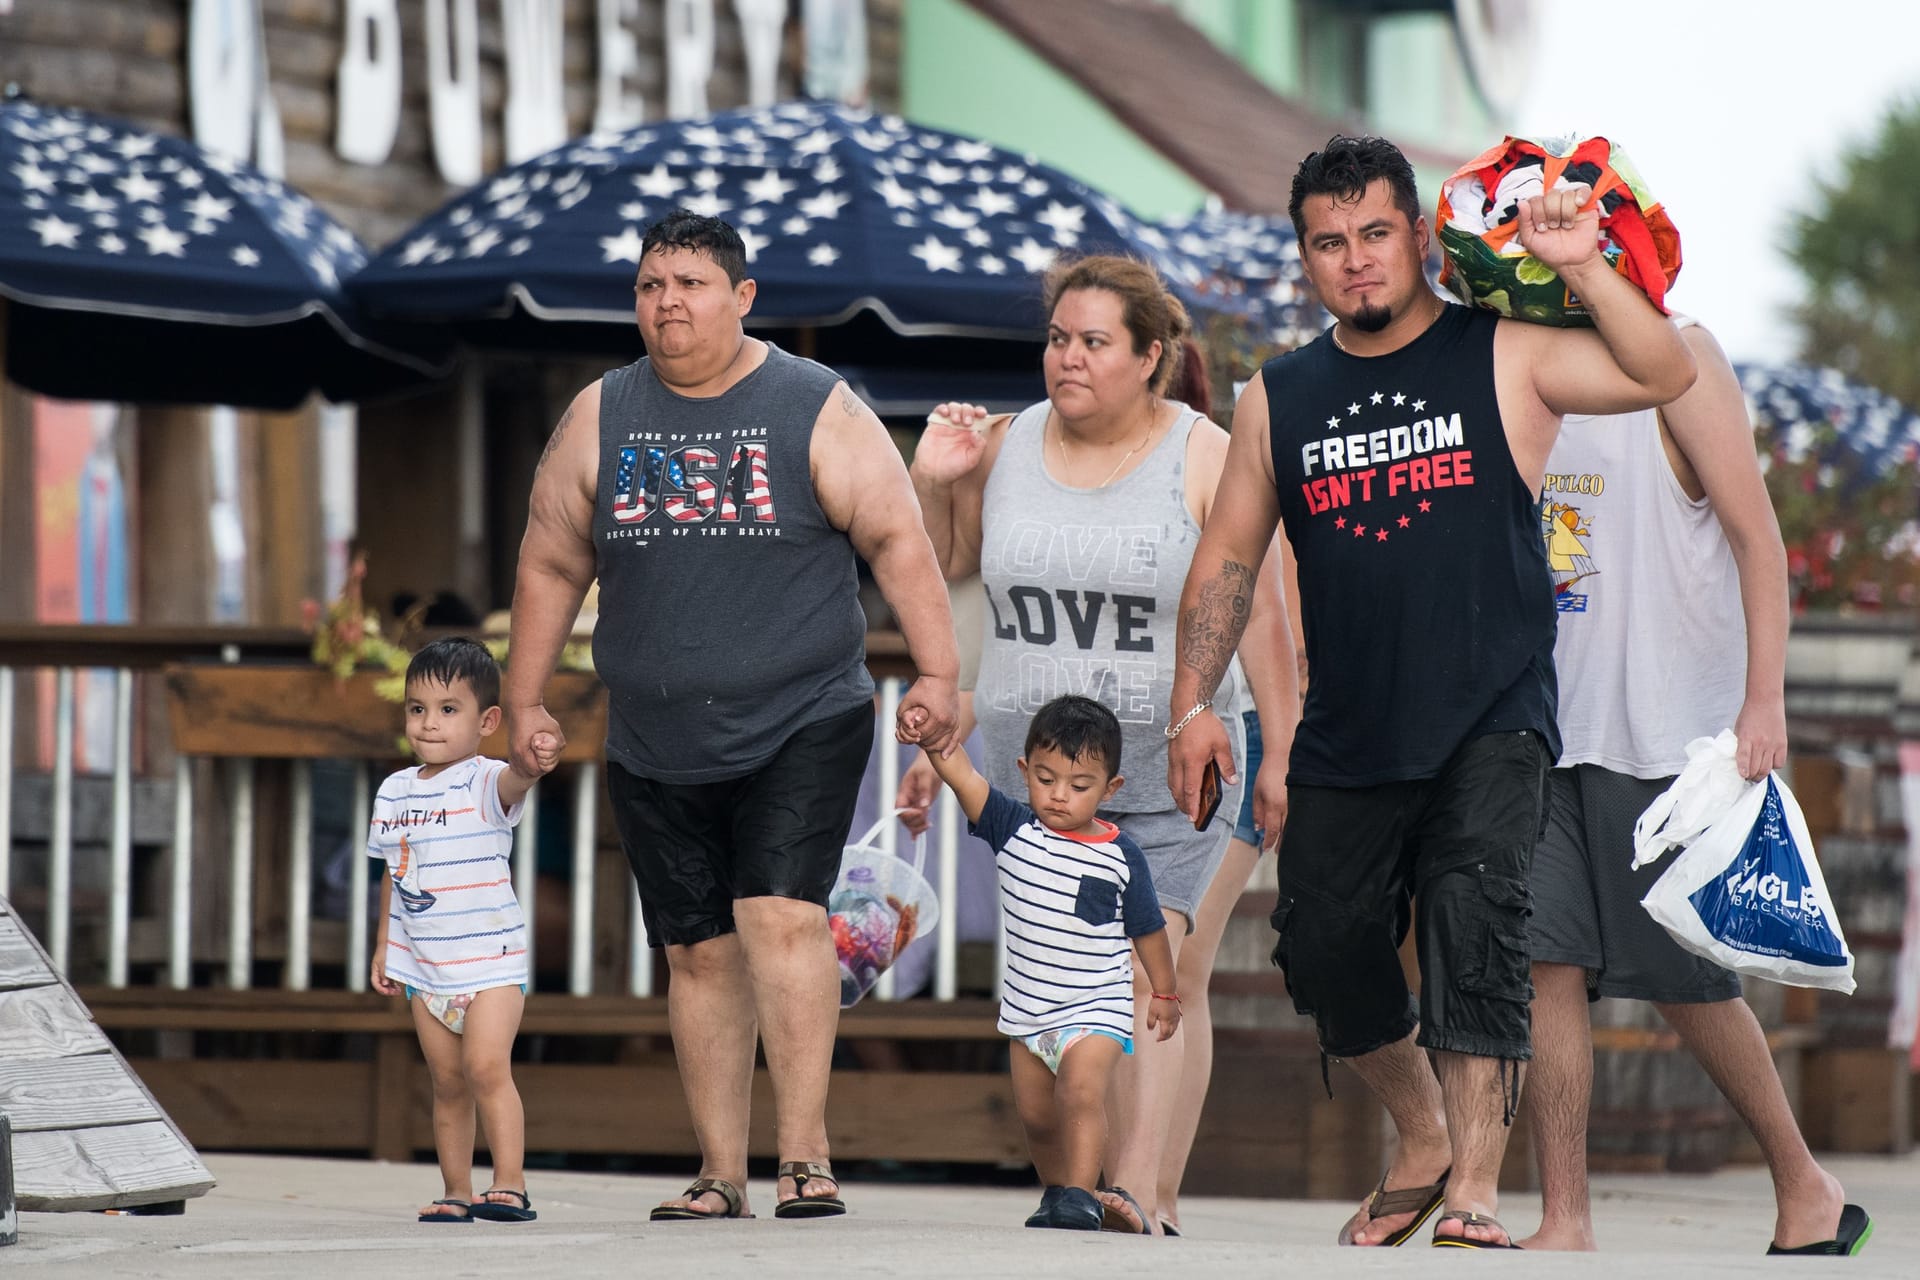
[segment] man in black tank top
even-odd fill
[[[836,878],[873,736],[872,684],[864,665],[864,619],[856,598],[855,556],[864,557],[899,620],[920,677],[903,697],[896,733],[938,751],[956,723],[958,660],[947,595],[903,460],[873,413],[830,371],[744,334],[754,293],[740,236],[728,224],[679,209],[646,231],[636,280],[636,316],[649,356],[581,390],[556,427],[536,473],[518,567],[504,695],[512,758],[525,769],[537,738],[550,756],[565,741],[541,696],[590,583],[601,584],[594,662],[608,690],[608,789],[652,944],[668,953],[670,1028],[703,1164],[687,1193],[653,1209],[655,1220],[747,1216],[748,1105],[758,1040],[763,1037],[780,1107],[775,1217],[820,1217],[846,1212],[829,1160],[824,1111],[841,987],[824,905]]]
[[[1393,1115],[1400,1143],[1375,1192],[1339,1233],[1342,1244],[1400,1245],[1443,1207],[1432,1242],[1455,1247],[1510,1247],[1512,1238],[1491,1214],[1522,1062],[1530,1058],[1527,876],[1555,747],[1552,596],[1535,507],[1547,456],[1565,412],[1613,413],[1667,402],[1693,380],[1692,356],[1672,325],[1597,254],[1597,218],[1584,187],[1554,192],[1522,205],[1521,242],[1588,304],[1595,330],[1545,329],[1447,305],[1425,283],[1429,234],[1405,157],[1380,138],[1336,138],[1301,164],[1290,207],[1307,275],[1337,324],[1314,343],[1269,362],[1236,407],[1231,455],[1184,589],[1171,723],[1184,725],[1170,752],[1170,789],[1189,813],[1206,760],[1231,764],[1225,732],[1204,708],[1245,626],[1252,581],[1281,519],[1297,559],[1310,682],[1289,765],[1290,810],[1280,849],[1276,953],[1298,1010],[1314,1016],[1323,1054],[1348,1061]],[[1395,950],[1414,923],[1422,993],[1411,999]]]

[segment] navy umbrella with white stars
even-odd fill
[[[292,407],[316,389],[333,400],[353,399],[416,385],[439,371],[435,361],[371,337],[340,285],[367,260],[362,244],[307,197],[243,164],[203,150],[186,140],[80,111],[13,99],[0,102],[0,295],[7,299],[7,372],[17,383],[47,394],[78,398]]]
[[[1920,458],[1920,416],[1894,397],[1830,368],[1797,364],[1744,363],[1735,367],[1763,445],[1794,464],[1813,456],[1825,466],[1839,466],[1856,479],[1871,479],[1897,464],[1911,464]]]
[[[759,289],[748,324],[761,328],[833,326],[870,311],[895,334],[1033,339],[1043,328],[1036,277],[1063,255],[1114,250],[1149,258],[1173,279],[1206,274],[1180,248],[1110,198],[1028,157],[900,119],[813,103],[786,103],[587,136],[504,171],[430,215],[380,254],[349,286],[370,311],[398,317],[455,321],[475,341],[522,345],[528,320],[632,325],[632,285],[646,226],[676,207],[723,218],[739,230]]]
[[[1154,262],[1193,309],[1241,317],[1259,341],[1284,350],[1305,344],[1317,337],[1327,321],[1305,277],[1295,232],[1287,219],[1210,208],[1186,217],[1168,219],[1136,233],[1150,248]]]

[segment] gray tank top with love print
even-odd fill
[[[1134,471],[1099,489],[1076,489],[1058,482],[1044,467],[1043,450],[1050,403],[1042,401],[1014,417],[984,489],[981,570],[986,597],[982,657],[973,700],[988,756],[983,771],[994,785],[1019,798],[1027,793],[1017,768],[1033,713],[1054,697],[1075,693],[1096,699],[1115,711],[1123,732],[1121,769],[1128,781],[1104,809],[1128,814],[1175,808],[1166,784],[1168,707],[1173,685],[1178,603],[1200,530],[1185,500],[1188,439],[1202,416],[1184,407],[1171,429]],[[1214,699],[1215,710],[1230,724],[1239,704],[1238,675],[1230,669]]]

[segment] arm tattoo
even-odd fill
[[[1225,561],[1216,575],[1202,584],[1197,604],[1182,613],[1180,620],[1180,649],[1182,664],[1198,674],[1199,697],[1211,697],[1221,681],[1250,616],[1255,580],[1254,569],[1237,562]]]
[[[550,436],[536,465],[536,475],[543,470],[550,459],[556,452],[573,416],[573,406],[569,404]]]
[[[839,387],[839,392],[842,408],[848,417],[858,419],[861,415],[862,404],[846,383],[842,382]]]

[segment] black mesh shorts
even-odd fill
[[[1673,778],[1643,780],[1592,764],[1552,770],[1549,821],[1536,853],[1531,880],[1536,908],[1529,931],[1533,960],[1584,967],[1590,999],[1606,996],[1676,1004],[1719,1002],[1739,997],[1742,989],[1738,975],[1682,948],[1640,903],[1673,857],[1633,871],[1633,828],[1640,814],[1671,785]]]
[[[1361,788],[1290,787],[1288,818],[1279,850],[1275,962],[1283,969],[1297,1011],[1315,1017],[1321,1048],[1332,1057],[1356,1057],[1403,1039],[1418,1024],[1420,1045],[1431,1049],[1511,1060],[1530,1059],[1529,867],[1544,818],[1550,757],[1538,733],[1523,731],[1489,734],[1466,741],[1433,778]],[[1411,927],[1415,928],[1422,991],[1415,1006],[1396,952]]]
[[[733,903],[736,899],[771,895],[825,906],[837,876],[875,731],[872,704],[863,702],[852,710],[798,730],[762,768],[741,778],[698,784],[666,784],[642,778],[609,761],[608,789],[616,825],[639,891],[642,916],[650,946],[693,945],[734,931]]]

